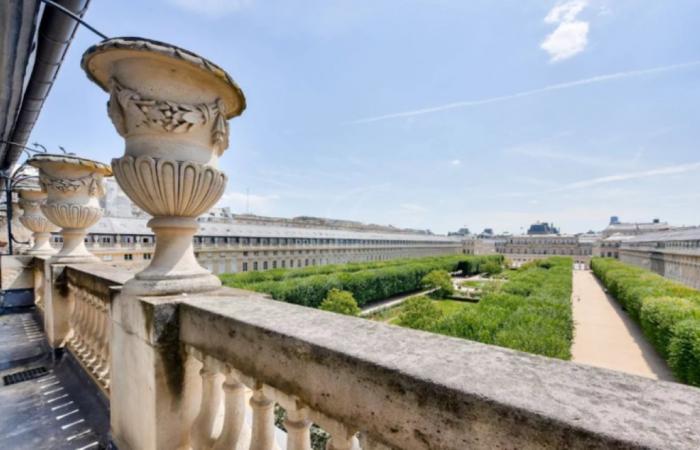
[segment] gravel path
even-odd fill
[[[625,313],[614,299],[605,293],[601,284],[589,270],[574,270],[572,299],[575,334],[572,349],[572,360],[581,363],[620,371],[656,379],[673,381],[673,377],[665,362],[646,339],[638,325]]]

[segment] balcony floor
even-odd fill
[[[109,413],[106,400],[82,371],[69,352],[55,358],[44,336],[36,311],[32,310],[0,315],[0,404],[0,449],[30,449],[34,450],[51,449],[93,449],[108,448]],[[47,372],[36,378],[7,385],[6,376],[32,369],[45,368]]]

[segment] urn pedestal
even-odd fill
[[[33,233],[34,246],[25,253],[29,255],[40,255],[42,256],[55,254],[56,250],[51,245],[49,241],[52,232],[58,231],[58,228],[45,217],[41,210],[47,199],[47,193],[42,191],[39,186],[17,188],[16,190],[20,198],[19,204],[23,210],[23,214],[19,219],[22,224]]]
[[[124,285],[124,292],[136,295],[164,295],[207,291],[219,288],[221,284],[218,278],[199,265],[195,257],[192,242],[198,228],[197,217],[209,210],[220,199],[226,187],[227,177],[218,167],[218,159],[228,146],[229,130],[227,120],[240,114],[245,107],[245,99],[240,89],[225,71],[196,54],[164,43],[136,38],[112,38],[93,46],[83,55],[82,66],[89,78],[110,94],[108,113],[117,131],[125,139],[125,155],[111,161],[117,182],[132,201],[153,217],[148,224],[156,236],[156,246],[150,265]]]
[[[59,155],[41,154],[28,159],[28,164],[38,168],[41,188],[47,193],[47,200],[41,207],[42,212],[52,223],[61,228],[63,243],[58,253],[50,258],[50,262],[63,264],[93,262],[100,260],[86,249],[84,241],[88,228],[98,222],[103,213],[98,200],[105,194],[103,177],[111,175],[111,167],[95,161],[68,155]]]

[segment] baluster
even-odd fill
[[[226,366],[226,379],[223,385],[225,411],[224,416],[223,428],[221,434],[212,450],[235,450],[242,439],[242,430],[244,425],[246,405],[245,404],[245,385],[240,382],[236,373],[231,367]]]
[[[284,425],[287,431],[287,450],[311,450],[310,432],[311,422],[308,417],[308,409],[301,407],[287,408],[287,416]]]
[[[104,362],[102,350],[103,350],[103,343],[105,331],[105,324],[104,317],[105,315],[103,302],[101,298],[95,296],[96,322],[96,337],[94,345],[95,351],[94,361],[92,363],[91,368],[96,376],[102,369]]]
[[[91,358],[87,361],[87,365],[95,375],[101,363],[101,342],[103,330],[102,309],[101,300],[91,294],[88,294],[91,300],[94,312],[93,339],[91,343]]]
[[[69,321],[72,332],[67,342],[70,346],[75,347],[79,341],[78,337],[79,335],[78,324],[80,312],[79,299],[78,301],[76,293],[76,289],[73,285],[68,285],[71,296],[71,308],[70,317]]]
[[[75,334],[75,343],[73,349],[77,357],[79,353],[82,349],[84,345],[84,332],[86,316],[86,309],[81,295],[79,290],[75,289],[73,297],[76,307],[78,311],[76,319]]]
[[[352,431],[346,426],[341,423],[333,421],[327,427],[324,423],[324,429],[330,433],[331,437],[327,444],[327,450],[360,450],[359,442],[356,436],[356,432]]]
[[[99,361],[99,348],[100,350],[99,342],[101,330],[101,322],[102,324],[100,309],[100,300],[92,294],[87,293],[88,299],[89,297],[93,316],[91,332],[91,339],[89,347],[90,352],[89,354],[90,358],[88,361],[88,366],[94,369],[95,363]]]
[[[256,382],[254,391],[250,401],[253,413],[251,440],[250,450],[272,450],[275,444],[274,437],[274,402],[264,394],[262,383]]]
[[[103,314],[102,318],[103,324],[102,347],[100,353],[102,356],[102,364],[101,366],[102,370],[98,372],[98,380],[104,383],[105,387],[109,389],[109,383],[110,379],[109,377],[111,364],[110,357],[110,342],[111,332],[110,303],[106,301],[102,302],[103,310]]]
[[[93,332],[95,319],[94,314],[95,310],[89,295],[83,291],[81,291],[81,296],[83,299],[85,305],[87,316],[84,338],[84,347],[80,354],[82,361],[85,362],[92,354],[92,344],[94,340],[94,334]]]
[[[192,447],[194,450],[211,448],[215,441],[214,430],[214,423],[219,408],[221,404],[222,394],[221,386],[222,382],[222,378],[219,372],[219,363],[210,357],[204,356],[202,369],[200,370],[200,374],[202,381],[202,393],[199,413],[193,424],[191,433],[192,441]]]

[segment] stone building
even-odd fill
[[[350,262],[371,261],[464,253],[483,254],[482,244],[459,238],[428,234],[370,225],[366,229],[354,222],[347,228],[343,222],[316,218],[312,226],[308,220],[283,219],[255,216],[251,221],[249,216],[223,217],[219,214],[215,220],[209,216],[199,220],[199,229],[193,240],[196,256],[199,263],[215,274],[254,271],[282,268],[293,268]],[[141,269],[151,261],[155,245],[155,237],[147,225],[147,217],[114,217],[106,216],[89,229],[85,240],[87,248],[107,264],[133,269]],[[54,233],[53,242],[58,248],[61,244],[61,236]]]
[[[654,219],[650,222],[620,222],[617,216],[613,216],[608,225],[602,232],[602,237],[603,239],[611,236],[615,234],[622,235],[637,235],[651,232],[668,230],[674,228],[666,222],[661,222],[660,219]]]
[[[472,254],[483,254],[487,252],[481,242],[475,243],[458,236],[435,235],[426,230],[402,229],[397,227],[307,216],[291,218],[272,217],[249,214],[233,214],[229,208],[213,208],[197,220],[199,228],[193,239],[196,257],[200,264],[215,274],[266,270],[281,268],[293,268],[350,262],[371,261],[465,253]],[[96,224],[89,228],[85,241],[87,247],[105,263],[134,270],[143,268],[151,261],[155,244],[155,236],[147,224],[150,217],[131,202],[114,180],[106,180],[106,194],[103,202],[105,214]],[[51,239],[56,247],[61,246],[61,236],[56,232]]]
[[[513,266],[518,267],[527,262],[552,256],[571,256],[576,264],[587,266],[593,251],[593,240],[588,238],[584,235],[554,235],[519,235],[504,237],[496,241],[495,248],[497,253],[502,254],[512,262]]]
[[[620,260],[652,271],[663,276],[695,288],[700,289],[700,227],[688,227],[630,236],[621,241],[618,249]]]

